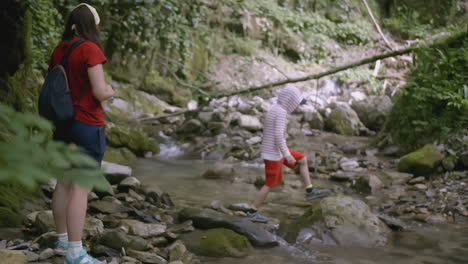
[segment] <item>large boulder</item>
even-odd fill
[[[434,145],[427,145],[422,148],[414,152],[408,154],[402,157],[398,165],[398,171],[403,172],[411,173],[417,176],[427,176],[432,173],[436,171],[437,167],[444,158],[444,155],[437,150]]]
[[[26,255],[22,252],[17,250],[6,250],[2,249],[1,251],[0,249],[0,257],[1,263],[7,263],[22,264],[26,264],[28,263],[28,259]]]
[[[247,238],[231,230],[223,228],[217,228],[204,231],[200,230],[186,234],[183,237],[184,242],[190,251],[198,255],[216,257],[245,257],[249,252],[252,247],[251,246]]]
[[[278,242],[273,234],[257,226],[248,220],[234,216],[221,213],[210,209],[190,208],[185,208],[180,211],[178,216],[180,221],[192,220],[195,227],[203,229],[218,228],[227,228],[232,230],[247,237],[254,246],[270,247],[278,245]]]
[[[350,135],[359,135],[363,133],[366,129],[364,125],[360,120],[358,116],[354,110],[347,104],[341,103],[331,104],[331,112],[326,121],[326,125],[327,129],[339,134]]]
[[[102,221],[96,218],[92,217],[87,217],[85,223],[84,229],[83,232],[83,236],[86,238],[91,237],[89,238],[97,237],[104,233],[104,225]]]
[[[316,230],[305,242],[321,241],[322,243],[335,244],[346,246],[357,246],[368,247],[383,246],[387,244],[388,237],[390,230],[378,217],[371,212],[369,208],[363,201],[345,196],[338,196],[334,197],[328,197],[320,201],[316,202],[297,220],[292,224],[287,233],[286,239],[290,241],[295,241],[300,233],[304,229],[311,229]],[[322,237],[316,237],[318,233]]]
[[[303,105],[299,107],[299,113],[300,111],[303,115],[302,121],[309,124],[309,127],[313,129],[323,130],[324,126],[324,120],[320,113],[316,110],[314,106],[310,105]]]
[[[181,127],[177,129],[177,133],[187,135],[195,134],[199,134],[206,129],[202,122],[196,119],[191,119],[187,121],[181,126]]]
[[[39,233],[46,233],[55,229],[55,224],[53,214],[51,210],[46,210],[48,211],[42,211],[37,214],[34,225]]]
[[[392,106],[392,100],[387,96],[370,96],[363,100],[352,101],[352,107],[355,111],[365,126],[370,129],[375,131],[379,131],[383,126],[386,120],[388,114]]]
[[[149,136],[143,130],[139,128],[129,127],[120,127],[115,125],[110,127],[107,131],[107,141],[110,146],[118,148],[123,147],[130,149],[134,153],[138,156],[143,157],[147,152],[151,152],[154,154],[159,153],[160,150],[158,145],[154,141],[150,140]]]
[[[132,170],[130,167],[117,164],[104,161],[103,161],[101,165],[101,169],[102,169],[104,173],[106,178],[110,184],[117,184],[121,182],[124,179],[131,176],[132,174]]]

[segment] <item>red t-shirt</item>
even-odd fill
[[[68,58],[68,64],[66,65],[66,69],[69,86],[74,106],[74,119],[89,125],[104,125],[104,118],[103,109],[100,101],[96,99],[92,92],[91,85],[88,74],[88,68],[99,64],[105,63],[107,60],[99,46],[90,41],[86,41],[78,46],[71,54]],[[63,41],[53,51],[51,63],[49,70],[54,66],[61,63],[62,58],[66,53],[71,44],[78,40],[84,38],[76,37],[69,41]]]

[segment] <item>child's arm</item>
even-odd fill
[[[274,130],[274,137],[275,145],[278,146],[283,156],[284,157],[292,156],[291,155],[287,146],[285,135],[286,131],[287,123],[287,113],[285,112],[278,114],[278,115],[275,121]]]

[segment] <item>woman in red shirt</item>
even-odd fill
[[[104,118],[101,102],[113,96],[113,88],[105,82],[102,64],[107,60],[100,47],[100,35],[98,27],[100,20],[98,13],[93,7],[87,4],[81,4],[74,8],[68,18],[62,38],[62,42],[54,49],[51,61],[50,68],[60,63],[63,57],[72,44],[79,40],[85,40],[68,56],[68,62],[65,66],[71,94],[74,106],[74,120],[55,124],[54,139],[78,145],[100,164],[105,151],[105,141]],[[66,255],[66,264],[95,264],[100,262],[88,255],[82,246],[82,234],[86,215],[88,190],[81,187],[71,182],[58,182],[53,195],[52,206],[58,237],[56,252]]]

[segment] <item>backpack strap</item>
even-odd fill
[[[67,51],[67,52],[62,59],[61,64],[65,69],[68,63],[68,58],[69,56],[74,50],[76,48],[81,44],[87,41],[88,40],[79,40],[75,41]]]

